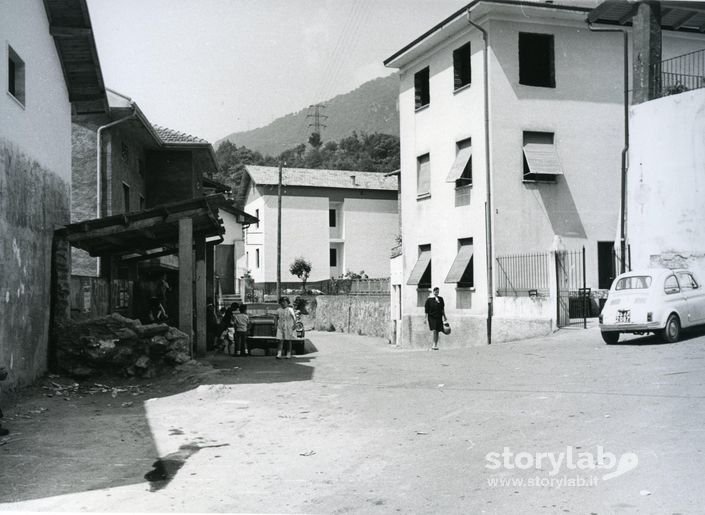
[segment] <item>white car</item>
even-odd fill
[[[618,343],[620,333],[646,334],[651,332],[658,334],[667,342],[676,342],[679,338],[681,329],[705,323],[705,289],[692,272],[684,269],[647,269],[621,274],[615,279],[610,289],[606,303],[599,317],[600,328],[603,340],[608,344]]]

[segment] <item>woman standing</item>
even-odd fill
[[[292,354],[293,341],[293,335],[296,318],[295,312],[290,305],[290,301],[288,297],[280,297],[279,302],[280,307],[276,310],[278,319],[277,326],[277,333],[278,345],[276,359],[281,359],[285,341],[288,348],[285,358],[291,358]]]
[[[438,350],[438,345],[439,331],[443,332],[443,321],[447,320],[444,309],[445,306],[443,298],[439,296],[439,288],[435,287],[433,290],[433,294],[425,301],[425,312],[429,327],[433,334],[433,345],[430,350]]]

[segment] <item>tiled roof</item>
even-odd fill
[[[397,176],[388,177],[381,173],[358,171],[296,168],[283,168],[282,182],[283,186],[299,186],[333,188],[381,190],[397,190]],[[278,185],[278,167],[272,167],[248,165],[246,169],[255,185]]]
[[[157,125],[153,125],[153,126],[163,143],[168,145],[173,144],[204,144],[208,145],[210,144],[207,140],[185,133]]]

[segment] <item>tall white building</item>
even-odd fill
[[[401,307],[399,339],[403,345],[427,345],[429,339],[422,306],[432,286],[439,286],[454,330],[448,343],[470,345],[487,343],[487,323],[490,300],[494,309],[492,342],[548,333],[556,326],[556,298],[537,296],[497,296],[497,285],[511,275],[496,258],[523,253],[544,253],[558,249],[586,249],[585,283],[594,290],[607,287],[614,274],[613,250],[620,207],[620,179],[623,142],[623,50],[621,34],[590,32],[585,18],[598,1],[534,2],[477,0],[453,14],[384,61],[387,67],[400,69],[401,202],[403,253],[400,263],[402,281],[395,290]],[[664,34],[663,58],[702,47],[702,36],[672,32]],[[550,262],[544,277],[546,283],[556,282],[555,269]]]

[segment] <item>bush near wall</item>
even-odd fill
[[[334,331],[387,338],[389,337],[390,299],[388,295],[378,296],[330,295],[321,295],[316,298],[314,310],[315,314],[314,329],[325,331]]]

